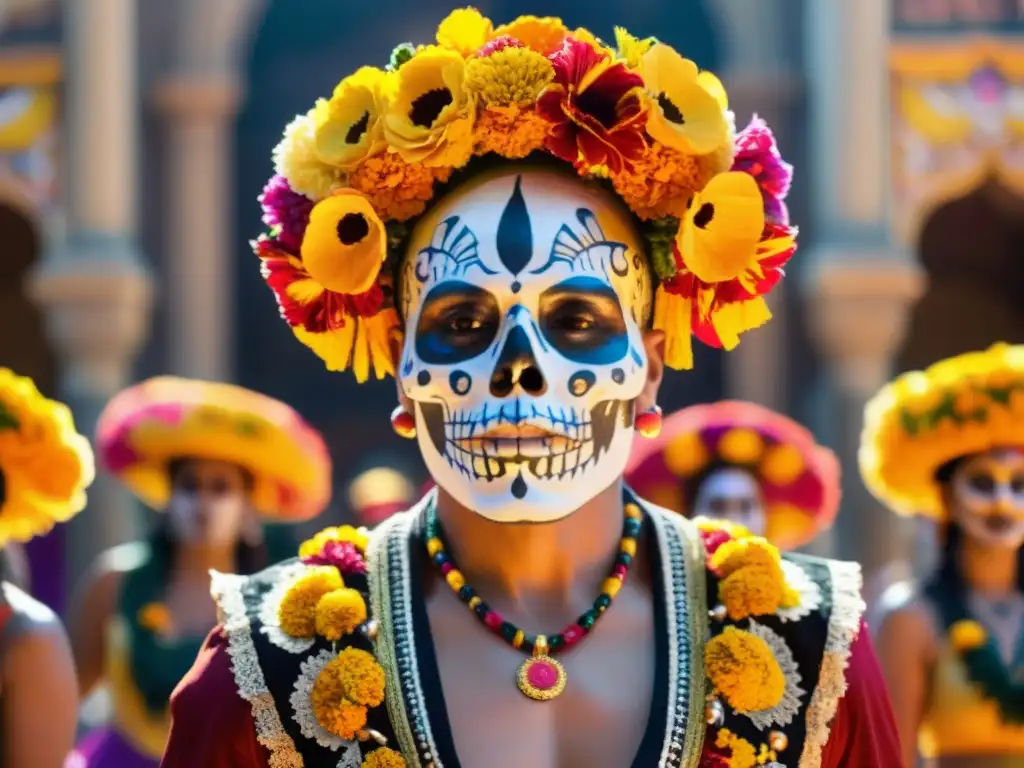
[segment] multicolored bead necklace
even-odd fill
[[[426,524],[427,552],[453,591],[473,612],[482,623],[514,648],[527,652],[531,656],[521,664],[517,673],[517,685],[522,692],[531,699],[543,701],[553,699],[562,693],[566,684],[566,673],[562,664],[552,656],[571,647],[592,631],[598,619],[608,608],[624,583],[637,549],[637,538],[641,529],[643,514],[639,506],[628,501],[624,506],[624,520],[623,533],[610,575],[602,584],[602,590],[591,607],[558,634],[549,636],[539,634],[530,636],[489,607],[466,582],[464,576],[455,566],[447,552],[440,524],[434,506],[428,510]]]

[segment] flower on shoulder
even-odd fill
[[[724,89],[716,77],[709,72],[700,72],[696,64],[684,58],[670,46],[661,43],[653,45],[643,56],[639,70],[652,103],[648,115],[647,130],[654,139],[679,151],[697,155],[710,154],[729,140],[729,125],[726,117],[727,101]]]
[[[137,619],[139,626],[157,635],[166,635],[174,624],[169,610],[166,605],[160,602],[149,602],[137,611]]]
[[[388,111],[384,123],[384,134],[390,146],[397,150],[406,161],[434,167],[460,167],[467,162],[472,152],[472,129],[475,107],[464,86],[466,63],[460,53],[433,45],[419,51],[397,71],[395,88],[389,99]]]
[[[747,127],[735,138],[735,154],[731,170],[746,172],[754,178],[762,194],[766,220],[770,222],[785,225],[789,223],[789,213],[784,201],[789,192],[793,175],[793,167],[783,159],[778,149],[775,137],[765,121],[755,114]]]
[[[315,626],[317,634],[332,642],[339,641],[343,636],[353,633],[367,618],[367,607],[364,599],[358,591],[350,588],[342,588],[324,594],[317,603],[315,610]]]
[[[382,118],[386,108],[387,85],[392,74],[373,67],[362,67],[339,83],[329,100],[319,100],[312,111],[313,135],[316,150],[320,159],[344,170],[350,170],[367,157],[377,153],[386,146],[383,136]]]
[[[470,56],[489,41],[493,34],[493,24],[476,9],[471,7],[454,10],[442,21],[438,28],[436,38],[438,46],[455,51],[466,58]]]
[[[638,39],[621,26],[615,26],[614,31],[617,56],[626,63],[629,68],[634,70],[640,67],[642,58],[657,42],[656,38],[650,37],[643,39]]]
[[[317,151],[315,133],[314,110],[296,117],[285,129],[283,137],[273,151],[275,171],[286,179],[292,190],[314,201],[318,201],[329,196],[334,189],[343,184],[343,175],[340,169],[321,159]]]
[[[379,706],[384,700],[385,678],[383,670],[371,654],[362,650],[350,647],[344,649],[333,659],[325,665],[316,678],[311,694],[313,712],[319,723],[331,733],[343,739],[353,739],[366,724],[367,708]]]
[[[301,558],[306,565],[328,565],[336,567],[343,575],[352,574],[362,574],[366,572],[366,562],[364,556],[353,543],[346,541],[336,541],[332,540],[324,543],[322,547],[316,553]]]
[[[548,59],[512,38],[499,38],[487,46],[488,53],[472,59],[466,64],[465,91],[485,105],[507,106],[513,104],[533,105],[540,93],[554,78],[554,68]]]
[[[968,652],[984,646],[988,641],[988,633],[985,627],[979,622],[974,620],[964,619],[956,622],[949,628],[948,635],[951,646],[959,652]]]
[[[728,625],[721,634],[711,639],[705,646],[705,664],[708,677],[716,689],[736,712],[747,713],[769,709],[779,704],[785,692],[785,677],[770,648],[764,640],[751,633]]]
[[[721,579],[718,586],[719,598],[733,620],[741,620],[752,616],[769,615],[786,605],[795,605],[800,598],[787,586],[778,549],[759,536],[723,542],[716,550],[709,560],[710,567]]]
[[[622,62],[616,62],[590,44],[568,37],[560,49],[550,57],[555,73],[554,81],[542,92],[537,102],[537,110],[552,126],[545,145],[551,153],[568,162],[585,167],[606,166],[613,174],[631,168],[631,163],[642,158],[647,149],[644,129],[646,110],[642,97],[643,80],[637,74],[630,72]]]
[[[506,36],[514,38],[530,49],[544,56],[548,56],[559,49],[569,34],[569,30],[559,18],[553,17],[538,17],[531,15],[523,15],[511,22],[497,28],[492,37],[497,38]]]
[[[757,750],[750,742],[725,728],[718,730],[714,745],[720,749],[728,750],[729,756],[724,764],[729,768],[753,768],[764,763],[759,763]]]
[[[359,528],[349,525],[327,527],[302,543],[299,550],[299,557],[304,558],[320,554],[327,542],[349,542],[360,552],[364,552],[369,543],[369,532],[364,528]]]
[[[379,747],[368,754],[361,764],[361,768],[406,768],[407,763],[401,754],[395,750],[387,747]]]
[[[344,586],[341,574],[336,568],[328,566],[317,566],[308,569],[286,591],[278,608],[278,621],[281,628],[285,633],[293,637],[311,637],[316,633],[317,606],[323,596],[335,590],[339,590]]]

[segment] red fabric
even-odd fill
[[[257,741],[249,704],[237,694],[225,637],[220,629],[215,629],[208,637],[192,669],[180,683],[171,699],[172,725],[168,745],[161,764],[162,768],[269,768],[268,752]],[[864,624],[853,645],[847,674],[848,692],[839,705],[823,755],[822,768],[866,768],[870,766],[899,766],[901,752],[886,687],[867,628]]]

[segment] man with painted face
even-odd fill
[[[830,526],[838,510],[840,494],[840,467],[832,450],[818,444],[811,433],[787,417],[751,402],[721,401],[688,407],[666,418],[659,438],[635,443],[625,477],[629,485],[645,499],[691,518],[721,519],[741,526],[755,535],[764,537],[783,550],[797,549]]]
[[[941,768],[985,768],[1024,764],[1024,692],[1020,682],[1024,667],[1024,573],[1022,569],[1024,530],[1024,346],[997,345],[984,352],[969,353],[937,363],[924,372],[906,373],[885,387],[868,406],[860,456],[861,469],[868,486],[897,513],[927,516],[939,523],[944,543],[936,572],[919,588],[900,585],[891,589],[882,602],[886,612],[879,634],[882,662],[892,690],[894,708],[903,741],[903,766],[915,766],[919,752]]]
[[[416,438],[436,486],[420,503],[368,532],[344,527],[325,530],[302,545],[298,558],[251,577],[215,575],[213,587],[224,617],[173,698],[174,724],[164,766],[536,766],[882,766],[896,750],[884,692],[866,633],[860,632],[859,572],[854,565],[784,559],[766,540],[711,527],[705,530],[636,498],[621,481],[635,432],[656,433],[661,417],[655,400],[664,367],[689,368],[691,335],[726,348],[768,317],[763,298],[794,249],[793,231],[777,219],[780,163],[770,133],[759,121],[735,138],[721,83],[667,46],[617,31],[617,51],[556,19],[524,17],[497,28],[473,9],[461,9],[441,22],[435,46],[397,48],[388,69],[363,68],[341,81],[332,96],[292,123],[275,153],[277,172],[261,199],[272,231],[255,244],[266,278],[296,336],[335,370],[351,369],[359,379],[396,373],[399,405],[391,420],[398,434]]]

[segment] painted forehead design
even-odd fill
[[[408,319],[433,285],[453,280],[480,285],[506,296],[517,294],[526,286],[548,286],[574,277],[595,276],[613,287],[623,306],[639,326],[645,327],[650,315],[652,299],[652,277],[642,243],[628,212],[601,190],[558,172],[527,167],[502,169],[471,180],[451,192],[419,222],[410,238],[401,271],[399,308]]]

